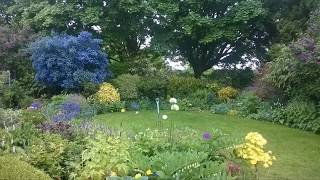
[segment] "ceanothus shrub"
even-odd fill
[[[31,44],[30,50],[31,49],[33,65],[36,72],[35,78],[38,82],[42,83],[48,87],[57,90],[79,90],[84,82],[89,82],[97,84],[102,83],[106,78],[110,76],[110,72],[108,70],[108,62],[107,55],[101,51],[100,45],[102,41],[99,39],[94,39],[91,33],[87,32],[81,32],[78,36],[74,36],[63,34],[49,37],[45,37]]]

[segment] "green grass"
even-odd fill
[[[169,118],[173,118],[176,126],[179,127],[191,127],[203,131],[215,128],[221,129],[225,132],[237,137],[244,137],[248,132],[255,131],[259,132],[268,140],[267,149],[272,150],[277,159],[271,168],[266,170],[261,170],[261,179],[286,179],[309,180],[315,180],[320,179],[320,136],[311,133],[274,124],[268,122],[245,119],[229,116],[212,114],[208,112],[170,112],[166,111],[161,114],[167,114]],[[117,128],[121,127],[128,130],[138,131],[147,128],[155,128],[157,116],[155,112],[140,112],[138,115],[133,112],[128,112],[124,113],[113,113],[96,116],[95,121],[106,123],[108,126]]]

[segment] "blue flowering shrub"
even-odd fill
[[[91,82],[97,84],[102,83],[111,73],[107,70],[108,62],[107,55],[100,49],[101,40],[93,38],[92,34],[88,32],[81,32],[78,36],[74,36],[63,34],[50,37],[45,37],[31,44],[30,48],[32,55],[33,67],[36,72],[35,79],[50,88],[57,90],[79,90],[84,83]]]

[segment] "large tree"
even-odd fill
[[[266,47],[269,43],[269,35],[266,31],[265,24],[268,22],[265,20],[266,12],[260,0],[221,0],[217,1],[213,0],[160,0],[154,2],[157,12],[155,21],[157,25],[156,30],[159,36],[154,38],[154,44],[171,45],[168,52],[175,53],[180,56],[185,60],[189,62],[193,69],[195,77],[199,78],[203,72],[211,68],[215,65],[222,65],[227,66],[231,64],[235,64],[251,60],[261,55],[265,54]]]
[[[104,1],[92,0],[32,0],[14,0],[14,3],[10,6],[8,11],[14,16],[11,23],[16,23],[22,26],[30,27],[36,32],[41,32],[49,35],[52,31],[57,32],[65,32],[69,34],[76,34],[82,31],[89,31],[95,34],[104,40],[104,46],[111,58],[123,62],[130,60],[143,52],[142,47],[145,43],[147,38],[150,33],[150,25],[152,21],[151,15],[152,11],[149,4],[149,1],[141,0],[130,1],[126,0],[108,0]],[[94,31],[93,26],[97,27],[99,29]]]

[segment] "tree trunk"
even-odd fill
[[[204,71],[204,70],[198,67],[192,67],[194,72],[194,77],[198,79],[200,79]]]

